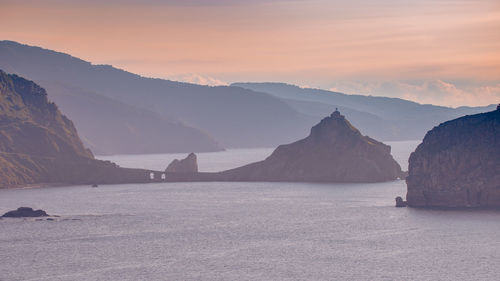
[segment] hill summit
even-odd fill
[[[243,181],[291,181],[320,182],[382,182],[396,179],[403,176],[400,165],[390,155],[391,147],[366,136],[364,136],[337,110],[329,116],[323,119],[312,128],[308,137],[290,144],[281,145],[265,160],[227,171],[221,173],[226,180]]]

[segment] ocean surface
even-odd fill
[[[0,213],[22,206],[31,206],[59,216],[52,221],[32,219],[0,219],[0,280],[500,280],[500,211],[449,211],[394,208],[394,197],[405,194],[405,183],[401,181],[372,184],[253,183],[178,183],[114,185],[102,185],[97,188],[85,186],[0,190]],[[218,171],[265,158],[273,149],[252,149],[198,154],[201,171]],[[182,155],[124,155],[99,157],[115,161],[122,166],[164,169],[173,157],[186,157]],[[392,142],[393,154],[405,169],[408,156],[418,142]]]

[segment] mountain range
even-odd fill
[[[318,89],[307,88],[281,83],[234,83],[230,86],[246,88],[256,91],[268,93],[285,101],[293,108],[302,114],[316,118],[327,115],[333,107],[337,107],[348,117],[352,124],[368,135],[386,141],[411,140],[421,140],[429,129],[445,121],[463,116],[494,110],[496,105],[492,105],[481,107],[464,107],[454,108],[418,103],[398,98],[357,95],[351,95]]]
[[[279,83],[236,83],[229,86],[213,87],[144,77],[107,65],[95,65],[67,54],[10,41],[0,41],[0,68],[9,73],[14,73],[34,81],[46,89],[50,100],[56,102],[64,113],[74,122],[84,144],[97,154],[151,153],[219,151],[225,148],[248,147],[272,147],[304,137],[308,134],[309,128],[338,107],[354,125],[371,137],[383,140],[411,140],[422,139],[426,131],[442,122],[459,116],[492,110],[495,106],[452,108],[421,104],[401,99],[344,94],[316,89],[310,89]]]
[[[10,41],[1,41],[0,46],[0,68],[9,73],[14,73],[35,81],[47,90],[50,99],[56,102],[81,131],[82,139],[97,153],[130,153],[130,149],[117,147],[109,149],[109,143],[130,142],[129,146],[143,146],[154,139],[162,143],[145,151],[135,147],[133,152],[144,153],[152,152],[215,151],[229,147],[274,146],[294,139],[307,133],[309,121],[283,101],[271,95],[236,87],[212,87],[143,77],[106,65],[95,65],[63,53],[25,45]],[[168,129],[159,126],[155,129],[164,133],[163,137],[152,135],[142,126],[134,125],[144,123],[136,119],[137,115],[147,116],[153,125],[165,123],[177,124]],[[188,140],[195,139],[198,143],[192,144],[186,149],[186,143],[168,143],[172,139]],[[100,129],[88,130],[82,128],[91,128],[97,125]],[[102,116],[107,116],[108,120],[103,123]],[[104,137],[102,133],[107,131],[111,132]],[[87,106],[82,109],[82,104]]]

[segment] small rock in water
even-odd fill
[[[52,218],[48,218],[45,220],[50,221],[54,221],[54,219]]]
[[[98,187],[98,184],[93,184],[90,186],[94,188]]]
[[[403,198],[399,196],[395,198],[396,203],[396,207],[405,207],[407,206],[407,202],[402,199]]]
[[[186,158],[181,160],[175,159],[169,164],[165,171],[165,172],[172,173],[197,173],[198,171],[197,157],[194,153],[190,153]]]
[[[21,207],[16,210],[10,211],[4,214],[2,217],[9,217],[13,218],[28,217],[44,217],[49,216],[45,211],[41,210],[33,210],[32,208],[26,207]]]

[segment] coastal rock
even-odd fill
[[[4,188],[36,184],[34,185],[59,184],[57,185],[124,183],[142,183],[151,182],[149,175],[152,171],[140,169],[132,169],[122,168],[111,162],[94,159],[92,152],[84,147],[71,120],[62,114],[56,105],[48,100],[46,91],[33,82],[12,74],[7,74],[0,70],[0,188]]]
[[[403,176],[400,165],[394,160],[390,153],[391,147],[366,136],[364,136],[337,110],[318,124],[312,128],[308,137],[293,143],[279,146],[266,160],[219,173],[221,178],[228,181],[278,181],[301,182],[381,182],[395,180]]]
[[[407,185],[407,201],[409,206],[416,207],[500,207],[500,107],[495,111],[463,117],[443,123],[428,132],[422,142],[412,154],[409,159],[409,174],[406,179]]]
[[[194,153],[190,153],[185,159],[180,160],[176,159],[171,162],[166,169],[165,172],[170,173],[197,173],[198,171],[197,157]]]
[[[2,217],[18,218],[25,217],[44,217],[49,216],[45,211],[41,210],[35,210],[31,208],[27,207],[21,207],[16,210],[10,211],[4,214]]]
[[[402,199],[403,198],[399,196],[395,198],[396,204],[395,206],[398,207],[405,207],[407,206],[407,202]]]

